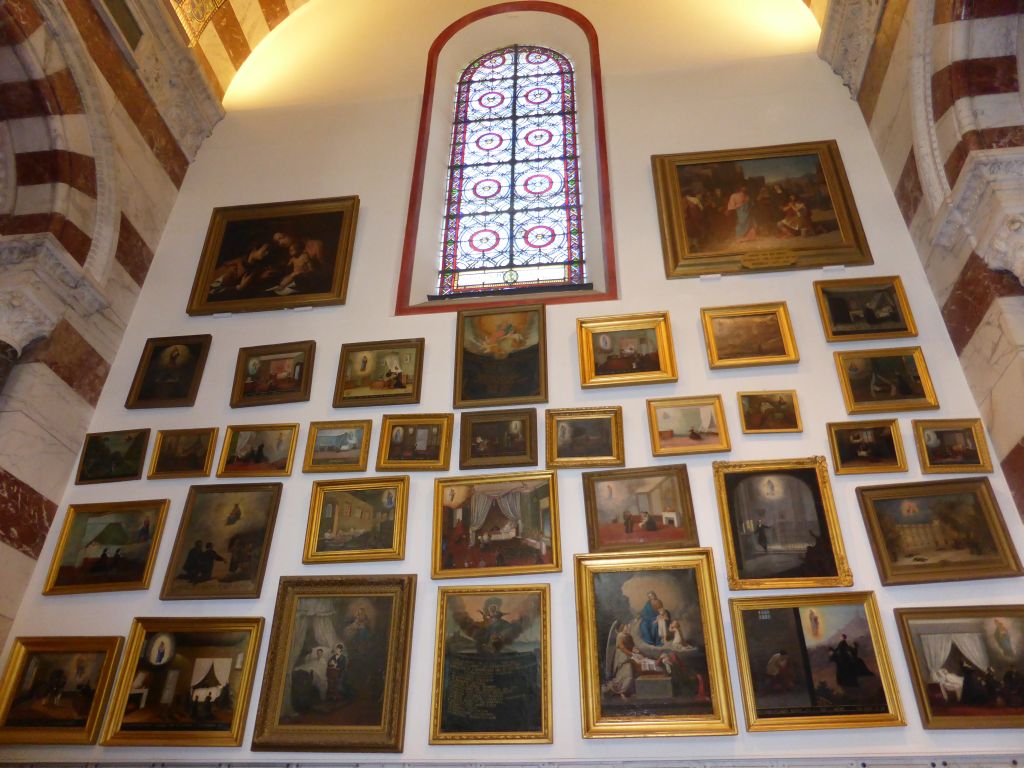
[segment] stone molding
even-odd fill
[[[7,123],[3,120],[0,124],[0,215],[10,214],[15,210],[17,184],[16,161],[14,154],[12,141]]]
[[[932,68],[934,37],[933,33],[935,6],[935,0],[912,0],[907,15],[910,19],[912,52],[909,77],[913,148],[924,199],[931,215],[936,215],[950,194],[951,189],[945,173],[944,161],[933,115]]]
[[[818,46],[818,56],[827,62],[850,90],[854,99],[858,95],[885,3],[884,0],[832,0],[827,9]]]

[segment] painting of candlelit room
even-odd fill
[[[343,345],[341,354],[334,398],[334,407],[415,403],[419,401],[424,339],[408,339]]]
[[[10,702],[2,721],[2,729],[23,728],[83,728],[87,723],[95,698],[108,651],[50,652],[30,649],[26,654],[20,675],[15,684]]]
[[[290,474],[293,451],[298,429],[297,425],[252,425],[248,426],[228,426],[222,451],[221,463],[216,476],[266,476]]]
[[[619,331],[604,331],[594,334],[592,341],[595,375],[601,376],[654,371],[659,371],[661,367],[656,328],[633,328]]]
[[[296,342],[240,349],[237,364],[231,399],[231,407],[242,407],[302,401],[309,399],[310,376],[315,354],[315,342],[311,341]]]
[[[405,505],[408,492],[408,477],[392,477],[341,481],[325,481],[314,483],[307,545],[304,562],[333,562],[355,559],[383,559],[400,558],[404,550]]]

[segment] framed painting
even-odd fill
[[[812,269],[832,265],[858,266],[873,262],[835,140],[773,146],[652,156],[652,161],[666,276],[672,278],[792,269]]]
[[[729,451],[731,447],[721,395],[662,398],[647,400],[648,415],[652,452],[653,456],[667,456]]]
[[[363,472],[367,467],[372,420],[364,420],[311,422],[304,456],[303,471],[308,473],[319,472]]]
[[[576,555],[575,567],[583,730],[583,738],[731,735],[737,733],[711,549],[695,549],[682,552],[653,552],[645,554],[602,554]]]
[[[434,579],[560,572],[561,562],[556,476],[554,471],[527,472],[435,479],[433,535],[431,574]]]
[[[189,316],[344,304],[359,206],[358,196],[221,207],[213,210],[187,309]]]
[[[917,451],[923,473],[966,473],[973,472],[984,473],[991,472],[993,468],[984,432],[984,426],[979,418],[962,419],[912,420]]]
[[[233,380],[230,404],[231,408],[309,401],[315,352],[315,340],[302,341],[240,348]]]
[[[250,425],[230,425],[226,428],[217,477],[243,477],[290,476],[298,431],[298,424],[254,424]]]
[[[169,505],[168,499],[69,505],[43,590],[44,595],[70,594],[148,589]]]
[[[96,740],[123,642],[121,637],[88,636],[84,637],[14,637],[4,676],[0,681],[0,744],[93,744]]]
[[[260,696],[252,745],[253,750],[363,752],[401,752],[403,748],[416,580],[413,575],[281,577],[262,690]]]
[[[137,480],[141,478],[150,435],[150,428],[91,433],[86,434],[75,480],[76,485]]]
[[[579,354],[581,386],[585,388],[668,382],[674,382],[678,379],[668,312],[652,312],[615,316],[606,316],[577,319],[577,338]]]
[[[830,342],[912,337],[918,334],[900,276],[881,276],[850,279],[815,281],[814,288],[826,338]]]
[[[383,415],[376,467],[377,471],[395,470],[418,471],[448,470],[450,464],[451,442],[454,419],[454,414],[410,414],[406,415]]]
[[[241,746],[264,622],[263,618],[223,617],[148,617],[133,619],[122,664],[100,743],[113,746],[189,746],[222,747]]]
[[[163,430],[157,431],[147,479],[191,478],[210,476],[219,428],[215,427]]]
[[[546,428],[547,467],[557,467],[621,466],[625,463],[624,454],[622,406],[609,406],[571,409],[548,409],[545,414]]]
[[[552,743],[551,679],[549,586],[545,584],[509,586],[441,587],[438,592],[436,655],[429,742],[433,744],[509,744]],[[467,696],[473,690],[486,691],[487,695]]]
[[[582,476],[589,548],[590,552],[617,552],[691,548],[699,546],[698,537],[686,465],[680,464],[653,467],[584,472]]]
[[[833,422],[826,425],[836,475],[851,474],[865,474],[908,471],[897,419],[879,419],[844,422]]]
[[[896,348],[834,352],[835,363],[847,411],[850,415],[890,411],[933,409],[940,407],[920,346]]]
[[[750,305],[710,308],[701,308],[701,314],[709,365],[711,369],[795,363],[800,361],[786,303],[775,302]]]
[[[538,463],[537,442],[537,418],[536,409],[527,408],[492,411],[463,412],[461,416],[460,437],[460,469],[534,466]]]
[[[161,593],[161,600],[250,598],[260,597],[282,489],[281,483],[194,485],[189,490]]]
[[[409,494],[409,476],[363,478],[348,480],[326,480],[313,483],[303,562],[308,563],[351,562],[405,559],[406,516]]]
[[[977,606],[944,606],[936,608],[896,608],[895,615],[912,679],[923,728],[928,729],[957,729],[1024,728],[1024,683],[1021,672],[1024,667],[1024,604]]]
[[[882,584],[889,585],[1011,577],[1023,574],[1020,561],[987,478],[971,478],[857,487],[856,492]]]
[[[419,403],[422,383],[422,373],[425,341],[423,337],[410,339],[342,344],[333,402],[334,407],[357,407]]]
[[[816,729],[905,726],[901,704],[874,595],[870,591],[773,597],[731,599],[732,619],[748,731],[782,731]]]
[[[212,339],[210,334],[149,338],[146,343],[124,406],[130,409],[176,407],[188,407],[194,405]]]
[[[746,434],[797,433],[803,431],[796,390],[774,390],[772,391],[746,391],[737,393],[742,432]]]
[[[729,589],[767,589],[852,586],[853,579],[846,557],[824,456],[806,458],[739,462],[714,462],[713,468],[726,557]]]
[[[460,311],[457,316],[456,359],[453,405],[458,408],[536,403],[547,401],[546,325],[543,304],[510,308]]]

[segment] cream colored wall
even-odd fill
[[[613,302],[553,306],[548,309],[549,407],[621,404],[624,410],[626,463],[633,468],[674,462],[650,456],[645,400],[652,397],[722,393],[733,451],[687,460],[701,542],[714,550],[723,605],[731,595],[724,580],[722,540],[713,488],[711,461],[795,457],[828,453],[824,422],[847,419],[828,344],[821,330],[811,284],[822,277],[902,274],[942,408],[929,414],[947,418],[978,414],[859,109],[814,50],[814,38],[779,42],[734,14],[749,2],[649,1],[641,12],[628,0],[569,3],[587,14],[600,35],[621,299]],[[310,420],[373,417],[376,451],[381,412],[373,409],[332,410],[330,403],[341,343],[425,335],[425,378],[420,406],[388,408],[388,413],[451,411],[455,315],[392,317],[427,46],[447,23],[484,2],[454,2],[314,0],[277,29],[241,72],[228,99],[229,114],[205,143],[185,182],[91,424],[92,431],[148,426],[154,429],[261,422],[301,422],[300,446]],[[39,595],[60,527],[54,526],[15,623],[14,634],[128,633],[132,616],[272,615],[277,579],[283,575],[419,573],[404,760],[678,759],[1009,751],[1020,746],[1014,731],[926,732],[922,731],[892,613],[894,607],[1019,601],[1020,582],[1002,580],[881,589],[855,499],[855,486],[921,478],[914,457],[908,474],[831,478],[856,589],[876,590],[908,726],[857,733],[823,732],[745,734],[732,641],[728,659],[741,734],[735,738],[581,740],[572,557],[587,548],[580,470],[558,472],[564,571],[546,578],[508,577],[485,582],[552,584],[554,744],[509,748],[427,746],[437,586],[428,576],[433,473],[412,474],[406,560],[339,567],[302,565],[301,556],[312,477],[296,470],[286,481],[263,594],[259,600],[161,603],[157,598],[189,480],[144,481],[68,488],[63,503],[135,498],[171,498],[171,511],[150,591],[44,598]],[[651,154],[748,146],[837,138],[877,264],[858,270],[809,271],[684,281],[664,279],[649,158]],[[348,302],[344,307],[189,319],[183,312],[212,206],[346,194],[360,194],[361,206]],[[584,391],[579,386],[575,332],[577,316],[669,310],[680,376],[677,384]],[[773,300],[788,301],[801,357],[798,365],[711,372],[707,367],[698,308]],[[147,336],[209,332],[215,337],[196,405],[190,409],[126,411],[122,404]],[[310,402],[232,411],[227,404],[237,347],[316,337],[318,350]],[[734,393],[762,388],[795,388],[799,393],[805,432],[793,435],[743,436]],[[4,748],[0,759],[105,760],[237,760],[254,758],[246,746],[236,749]],[[1000,473],[991,477],[1018,549],[1024,551],[1024,532]],[[776,13],[810,14],[799,0],[777,0]],[[902,439],[911,447],[910,414],[899,414]],[[251,737],[257,690],[250,710],[245,745]],[[266,637],[256,678],[262,680]],[[310,761],[344,756],[308,755]]]

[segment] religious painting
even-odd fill
[[[86,434],[76,476],[75,485],[136,480],[141,478],[150,434],[150,428],[91,433]]]
[[[794,363],[800,361],[786,303],[776,302],[760,304],[700,309],[709,364],[711,369]]]
[[[750,391],[737,393],[742,431],[746,434],[793,433],[803,432],[796,390],[773,390],[771,391]]]
[[[298,424],[254,424],[250,425],[229,425],[226,429],[217,477],[240,477],[285,476],[290,475],[298,431]]]
[[[456,363],[453,403],[455,408],[547,402],[546,324],[544,305],[532,305],[514,308],[471,310],[460,311],[457,316]]]
[[[577,319],[577,337],[579,356],[581,386],[585,388],[668,382],[674,382],[678,379],[668,312],[651,312],[616,316],[606,316]]]
[[[621,406],[565,409],[550,409],[545,412],[546,425],[547,467],[557,467],[622,466],[625,462]]]
[[[344,304],[359,205],[358,196],[223,207],[213,210],[187,309],[189,316]]]
[[[0,683],[0,744],[93,744],[96,740],[123,641],[120,637],[87,636],[83,637],[14,637],[7,665]]]
[[[169,503],[167,499],[69,505],[42,594],[49,595],[148,589]]]
[[[647,400],[649,428],[653,456],[666,456],[729,451],[731,447],[721,395],[661,398]]]
[[[420,400],[425,339],[420,337],[411,339],[354,343],[342,345],[333,401],[333,407],[355,407],[403,404],[415,404]]]
[[[278,483],[192,485],[187,498],[161,593],[161,600],[251,598],[260,596],[280,499],[282,485]]]
[[[366,470],[368,458],[372,421],[366,420],[311,422],[308,434],[303,466],[303,472],[361,472]]]
[[[277,751],[402,752],[403,746],[416,580],[416,575],[283,577],[280,582],[263,685],[260,697],[252,749]]]
[[[404,559],[407,508],[409,493],[409,476],[317,481],[313,484],[303,563],[349,562]]]
[[[219,428],[215,427],[159,430],[156,437],[147,479],[158,479],[204,477],[210,475]]]
[[[151,338],[146,341],[125,405],[128,409],[172,407],[186,407],[194,405],[212,339],[211,334],[201,335]]]
[[[853,580],[846,557],[824,456],[806,458],[736,462],[714,462],[713,468],[726,556],[728,581],[731,589],[766,589],[852,586]]]
[[[677,465],[586,472],[582,473],[589,548],[589,552],[616,552],[690,548],[699,546],[698,537],[686,465]]]
[[[1024,728],[1024,604],[977,606],[943,606],[939,608],[896,608],[895,615],[910,670],[923,727],[927,729],[955,729]]]
[[[232,408],[309,401],[315,352],[315,340],[239,348],[232,388],[230,404]]]
[[[377,471],[394,470],[421,471],[444,470],[449,469],[454,414],[408,414],[382,417],[381,435],[376,466]]]
[[[455,578],[553,572],[561,571],[556,475],[554,471],[528,472],[435,479],[433,542],[431,572],[433,578]]]
[[[896,348],[834,352],[834,359],[847,411],[850,415],[888,411],[934,409],[940,407],[920,346]]]
[[[933,481],[858,487],[856,491],[881,581],[885,585],[951,581],[1020,576],[1022,568],[988,478]]]
[[[850,593],[735,599],[730,600],[748,732],[898,726],[906,725],[873,592],[854,592]]]
[[[242,744],[254,675],[264,622],[263,618],[233,617],[194,617],[182,618],[149,617],[133,619],[122,665],[101,740],[102,745],[121,746],[175,746],[236,747]]]
[[[460,469],[477,468],[494,468],[524,466],[533,466],[538,463],[537,450],[537,419],[536,408],[467,412],[461,413],[460,439]]]
[[[922,473],[946,473],[991,472],[993,468],[984,432],[984,426],[979,418],[962,419],[913,420],[912,424]]]
[[[575,566],[583,729],[583,738],[715,735],[734,735],[736,728],[711,549],[694,549],[677,553],[576,555]]]
[[[865,265],[873,262],[835,140],[772,146],[652,156],[652,160],[666,277],[673,278],[793,269],[813,269],[831,265]]]
[[[438,591],[436,656],[429,742],[433,744],[503,744],[552,743],[549,585],[539,584],[521,586],[441,587]]]
[[[907,465],[897,419],[880,419],[845,422],[833,422],[826,425],[836,475],[851,474],[864,474],[907,471]]]
[[[814,281],[814,287],[827,341],[831,342],[908,337],[917,336],[917,331],[900,276],[881,276],[851,279]]]

